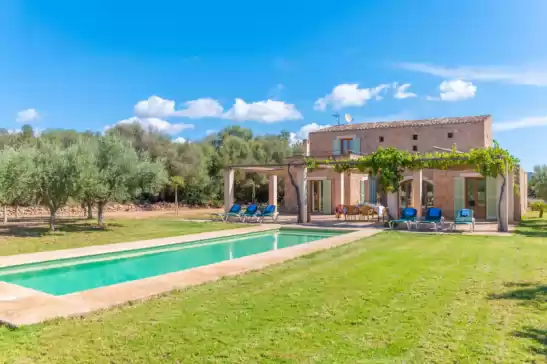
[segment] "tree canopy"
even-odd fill
[[[98,208],[98,224],[102,224],[104,206],[109,202],[142,201],[175,201],[175,193],[181,202],[194,205],[221,205],[223,190],[223,170],[226,165],[248,163],[279,163],[299,150],[299,145],[290,145],[288,132],[283,132],[278,135],[256,135],[249,129],[238,126],[231,126],[193,142],[176,143],[168,136],[156,130],[143,128],[138,124],[117,125],[103,134],[59,129],[42,131],[39,135],[28,124],[15,133],[0,128],[0,204],[7,206],[41,204],[49,208],[51,216],[51,228],[54,229],[57,210],[71,202],[77,202],[87,209],[90,218],[93,205]],[[253,173],[246,174],[239,172],[235,176],[236,198],[241,201],[266,200],[268,191],[266,177]],[[279,185],[279,195],[283,196],[283,186]]]

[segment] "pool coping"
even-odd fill
[[[260,269],[305,255],[349,243],[379,233],[384,229],[327,228],[311,227],[302,225],[285,226],[274,224],[256,226],[165,238],[73,249],[26,254],[8,257],[0,257],[0,267],[5,267],[51,260],[71,258],[116,252],[133,249],[156,247],[205,239],[210,239],[280,229],[332,230],[349,230],[353,232],[282,249],[266,252],[181,271],[59,296],[49,294],[9,283],[0,282],[0,323],[14,327],[39,323],[56,318],[81,316],[98,310],[110,308],[134,301],[142,301],[167,292],[213,281],[226,277]]]

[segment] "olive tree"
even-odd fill
[[[11,206],[15,207],[32,202],[36,196],[36,182],[37,174],[34,157],[36,156],[35,149],[31,147],[27,147],[16,149],[9,147],[0,151],[0,203],[3,207],[3,221],[7,224],[7,206]]]
[[[66,148],[64,148],[56,142],[40,139],[37,144],[38,145],[34,159],[37,173],[36,186],[38,195],[42,203],[46,205],[50,212],[50,230],[55,232],[56,215],[59,209],[66,205],[70,196],[74,195],[77,189],[77,184],[79,180],[79,172],[77,167],[78,161],[78,150],[76,145]]]

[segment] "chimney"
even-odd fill
[[[309,139],[304,139],[302,143],[303,143],[303,148],[304,156],[307,157],[310,155],[310,146]]]

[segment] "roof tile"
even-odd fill
[[[492,116],[490,115],[482,115],[478,116],[450,117],[433,118],[418,120],[408,120],[385,122],[372,122],[352,124],[345,124],[333,126],[317,130],[311,133],[334,132],[343,131],[362,130],[388,128],[419,127],[423,126],[438,125],[463,124],[480,123],[485,121]]]

